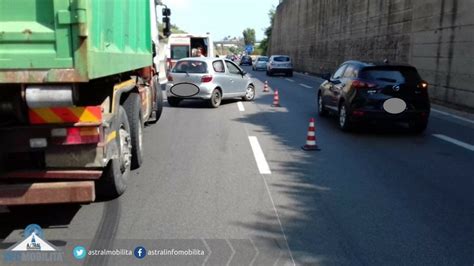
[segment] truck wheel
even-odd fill
[[[153,105],[154,119],[147,121],[147,124],[153,124],[157,123],[161,116],[163,108],[163,96],[161,88],[161,86],[159,83],[158,78],[157,76],[153,78],[153,84],[156,95],[156,102],[154,106]]]
[[[123,104],[125,110],[127,115],[130,127],[130,131],[132,148],[131,150],[132,154],[132,169],[136,169],[140,167],[143,161],[143,118],[142,114],[140,97],[138,93],[130,93],[127,98]]]
[[[130,128],[127,116],[124,108],[120,105],[118,113],[118,117],[117,136],[115,140],[117,145],[118,154],[114,158],[110,159],[108,164],[100,180],[96,181],[96,193],[99,198],[104,199],[112,199],[117,197],[124,193],[127,186],[127,182],[131,167],[131,149],[132,147],[131,143]]]

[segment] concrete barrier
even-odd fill
[[[332,71],[342,62],[349,59],[372,61],[382,61],[386,59],[393,62],[409,63],[417,67],[422,77],[430,83],[430,95],[435,101],[474,109],[474,87],[472,83],[474,76],[474,17],[471,13],[474,8],[474,0],[392,0],[388,1],[376,0],[334,0],[330,1],[318,0],[284,0],[278,6],[274,22],[270,50],[270,54],[287,54],[291,56],[296,70],[313,73]]]

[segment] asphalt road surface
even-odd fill
[[[225,101],[219,109],[211,109],[201,101],[186,101],[174,108],[165,104],[164,112],[159,123],[144,130],[145,162],[141,168],[132,172],[127,192],[117,200],[86,205],[49,206],[22,208],[0,212],[0,249],[6,249],[21,239],[22,230],[27,224],[36,223],[43,227],[46,239],[65,252],[64,262],[75,265],[225,265],[474,265],[474,122],[432,111],[428,128],[423,135],[413,135],[401,126],[386,128],[372,127],[349,133],[340,132],[335,117],[319,118],[316,113],[315,92],[322,80],[296,73],[294,77],[266,77],[265,72],[255,72],[245,67],[255,79],[257,96],[254,102]],[[132,256],[88,256],[82,261],[75,261],[70,252],[75,245],[82,245],[89,249],[133,249],[138,246],[151,250],[169,249],[203,251],[202,255],[178,256],[148,256],[141,260]],[[321,151],[306,152],[300,149],[305,142],[310,117],[316,118],[316,135]],[[271,107],[274,88],[279,90],[282,108]],[[269,82],[271,93],[262,93],[264,80]]]

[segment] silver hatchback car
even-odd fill
[[[257,71],[261,69],[265,70],[266,69],[266,65],[269,59],[267,56],[260,56],[255,60],[253,62],[252,69]]]
[[[184,99],[200,99],[207,100],[211,107],[217,108],[221,103],[222,99],[241,97],[244,101],[252,101],[255,96],[255,87],[247,73],[234,63],[225,59],[216,58],[192,57],[179,60],[168,75],[168,81],[166,85],[166,92],[169,105],[176,106]]]

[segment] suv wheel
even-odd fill
[[[318,95],[318,115],[322,117],[327,116],[328,114],[328,112],[324,105],[321,94],[319,92]]]
[[[352,127],[350,120],[350,117],[348,109],[346,106],[346,104],[342,103],[339,109],[339,126],[341,130],[345,131],[349,131]]]

